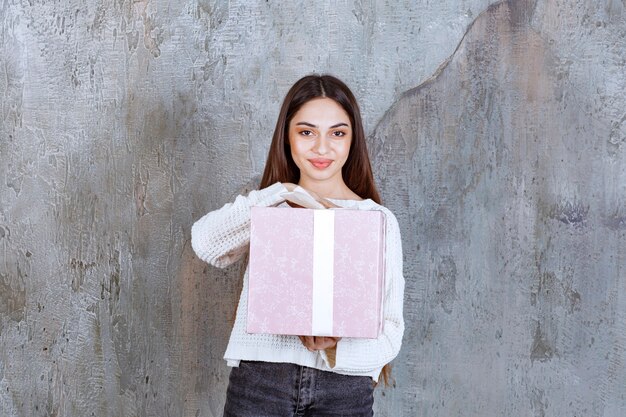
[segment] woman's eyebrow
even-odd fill
[[[318,128],[318,126],[307,122],[301,121],[303,122],[300,122],[296,123],[296,126],[301,125],[307,126],[313,128]],[[341,122],[329,127],[332,129],[344,126],[347,127],[349,127],[349,125],[343,122]]]

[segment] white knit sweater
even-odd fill
[[[292,363],[348,375],[370,376],[377,381],[383,366],[392,360],[399,352],[404,330],[404,322],[402,313],[404,286],[402,251],[400,232],[397,220],[389,210],[369,199],[361,201],[328,199],[339,206],[362,210],[382,210],[386,218],[386,235],[384,321],[383,331],[377,339],[342,338],[337,342],[335,364],[330,363],[325,351],[311,352],[305,348],[297,336],[246,333],[247,292],[248,288],[248,267],[243,278],[243,286],[236,314],[236,318],[224,358],[229,366],[238,366],[240,360],[249,360]],[[280,203],[285,204],[281,194],[288,191],[280,182],[266,188],[250,192],[248,196],[238,196],[233,203],[228,203],[220,209],[210,212],[193,224],[191,232],[193,249],[199,258],[217,267],[223,268],[239,260],[249,249],[250,227],[250,208],[254,206],[272,206]]]

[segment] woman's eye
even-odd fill
[[[308,130],[302,130],[304,131],[300,131],[300,134],[304,136],[310,136],[314,133],[312,131]]]
[[[334,131],[333,134],[333,136],[340,137],[342,137],[346,135],[346,133],[342,131]]]

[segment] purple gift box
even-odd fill
[[[385,219],[383,212],[346,209],[324,209],[253,207],[251,213],[247,333],[377,338],[382,329],[382,306],[384,286]]]

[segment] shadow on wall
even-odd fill
[[[563,415],[620,402],[615,386],[606,386],[606,380],[625,379],[624,370],[606,358],[606,352],[616,348],[623,356],[625,346],[610,335],[616,330],[603,325],[620,310],[616,302],[606,308],[607,293],[620,287],[620,260],[626,227],[616,219],[625,208],[615,206],[617,188],[610,185],[625,157],[596,128],[603,118],[590,109],[590,99],[564,75],[558,53],[532,23],[538,2],[529,0],[510,0],[493,5],[473,22],[453,55],[425,83],[404,93],[385,115],[369,139],[375,174],[386,205],[396,213],[403,230],[406,284],[405,318],[407,325],[403,348],[394,372],[404,399],[401,408],[405,416],[431,411],[434,415],[497,415],[508,412],[524,414],[529,407],[542,416],[550,401],[551,415]],[[593,359],[607,372],[586,373],[576,364]],[[547,401],[560,384],[578,387]],[[388,396],[377,403],[381,409],[391,407]],[[524,398],[512,412],[510,398]],[[458,404],[458,398],[471,398],[473,405]],[[593,389],[601,383],[606,387],[602,396]],[[588,276],[600,276],[604,279],[591,283]],[[596,337],[577,339],[581,332]]]

